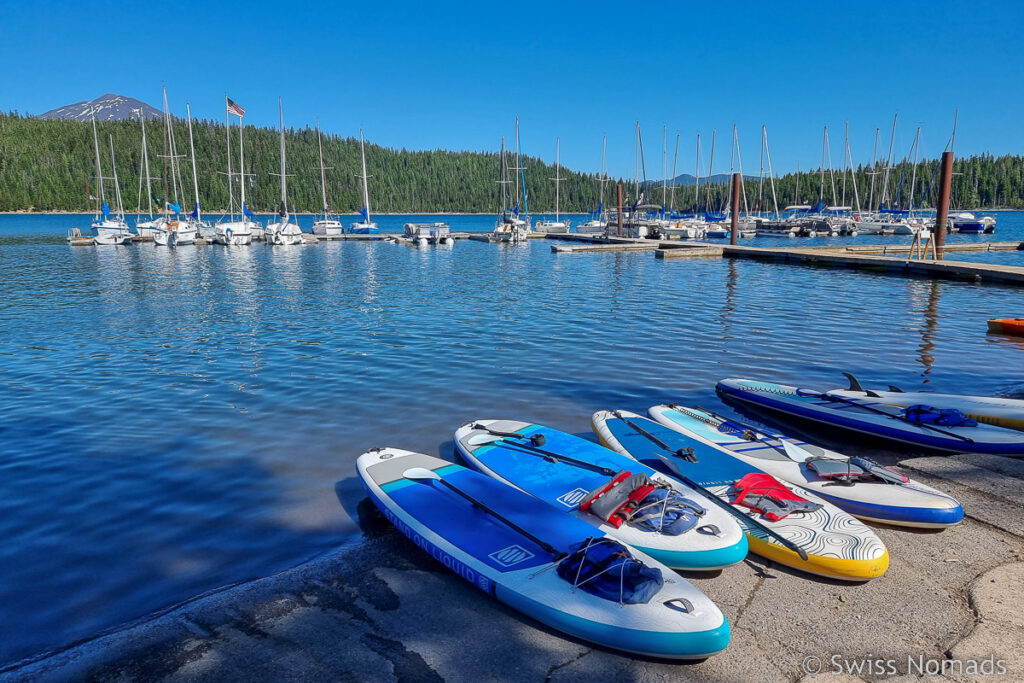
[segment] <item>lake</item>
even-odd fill
[[[644,411],[652,404],[672,400],[724,409],[713,394],[716,380],[729,376],[765,378],[825,389],[839,386],[845,369],[874,384],[991,394],[1024,390],[1024,340],[986,334],[986,318],[1024,316],[1020,289],[728,259],[656,260],[651,253],[553,254],[544,239],[517,246],[461,241],[450,247],[418,249],[388,243],[334,242],[291,248],[154,247],[71,248],[63,240],[68,227],[88,227],[90,216],[0,216],[0,562],[0,664],[68,644],[210,590],[282,569],[350,541],[360,533],[353,512],[363,496],[354,472],[355,457],[368,447],[388,445],[452,457],[451,434],[465,421],[493,416],[532,420],[584,434],[593,411],[610,407]],[[492,216],[378,216],[384,230],[399,231],[406,220],[446,220],[454,230],[490,230]],[[1024,239],[1024,213],[1000,212],[995,236],[951,235],[949,242]],[[749,244],[897,243],[910,237],[748,239]],[[992,252],[962,258],[1024,265],[1024,252]]]

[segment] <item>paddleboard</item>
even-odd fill
[[[905,408],[914,405],[926,405],[934,408],[959,410],[969,417],[983,423],[1001,427],[1024,431],[1024,399],[930,392],[906,392],[890,387],[889,391],[865,388],[851,375],[845,373],[850,379],[851,386],[846,389],[836,389],[826,392],[827,394],[860,401],[877,400],[884,403]]]
[[[784,565],[815,575],[847,581],[865,581],[882,575],[889,566],[889,555],[883,543],[866,525],[827,501],[802,488],[782,482],[794,494],[822,506],[816,511],[793,513],[775,522],[741,505],[733,505],[746,532],[751,552]],[[644,464],[687,477],[721,500],[731,504],[730,487],[745,476],[761,470],[714,447],[685,437],[672,429],[647,418],[627,411],[599,411],[592,416],[592,426],[602,444],[613,450],[636,459]],[[802,549],[808,555],[806,560],[749,520],[754,521]],[[629,422],[636,424],[669,448],[663,447],[631,426]],[[690,448],[696,461],[692,462],[680,455]]]
[[[984,424],[972,426],[941,426],[907,422],[901,418],[903,408],[888,404],[876,398],[848,398],[794,386],[754,380],[730,378],[719,382],[716,388],[720,396],[764,409],[825,424],[858,433],[927,449],[959,453],[984,453],[1020,457],[1024,456],[1024,434],[1017,431]]]
[[[744,535],[735,520],[700,494],[674,479],[587,440],[544,426],[514,420],[478,420],[462,426],[454,435],[458,452],[471,467],[541,499],[572,516],[596,526],[602,532],[635,548],[673,568],[692,570],[712,570],[738,563],[745,558],[748,549]],[[696,527],[677,536],[641,529],[628,523],[617,528],[591,513],[582,511],[580,505],[590,493],[609,482],[614,474],[624,470],[634,474],[643,473],[656,482],[666,485],[697,503],[705,510]],[[572,464],[544,457],[544,452],[565,456],[608,471],[597,472]],[[542,435],[545,442],[540,450],[530,445],[533,435]],[[495,436],[495,432],[520,435],[513,438]]]
[[[657,405],[649,409],[650,418],[690,439],[712,447],[774,476],[811,492],[858,518],[892,525],[922,528],[941,528],[956,524],[963,519],[963,508],[957,500],[936,489],[914,480],[898,481],[893,476],[889,482],[876,478],[855,479],[855,483],[847,485],[821,475],[806,459],[823,458],[849,466],[849,456],[775,432],[746,426],[697,408]]]
[[[660,571],[665,582],[646,604],[621,604],[589,593],[559,576],[556,567],[560,558],[447,487],[451,485],[486,505],[491,510],[556,551],[565,552],[575,543],[604,536],[596,528],[493,478],[432,456],[396,449],[373,449],[359,456],[356,468],[371,500],[391,523],[440,563],[482,591],[526,615],[562,632],[606,647],[649,656],[698,660],[722,651],[730,640],[729,626],[718,607],[703,593],[659,562],[637,550],[630,550],[636,559]],[[422,478],[422,469],[448,483]]]

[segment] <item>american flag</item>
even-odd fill
[[[244,116],[245,110],[239,105],[233,101],[229,98],[226,98],[227,104],[227,113],[238,116],[240,118]]]

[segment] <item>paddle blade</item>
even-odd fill
[[[422,467],[418,467],[414,468],[411,468],[403,472],[403,477],[414,481],[437,480],[441,480],[440,475],[433,471]]]
[[[785,439],[781,440],[781,441],[787,456],[795,462],[804,462],[815,456]]]

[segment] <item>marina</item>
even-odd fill
[[[170,22],[166,6],[64,7],[61,12],[17,2],[0,13],[8,53],[0,119],[0,682],[349,681],[372,683],[574,682],[859,683],[1024,680],[1024,372],[1024,135],[1014,116],[1024,105],[1014,61],[1024,7],[1007,1],[841,8],[709,5],[609,8],[550,3],[541,8],[393,3],[289,9],[257,1],[244,9],[215,0],[172,13],[182,34],[152,50]],[[721,36],[713,59],[693,60],[690,36]]]

